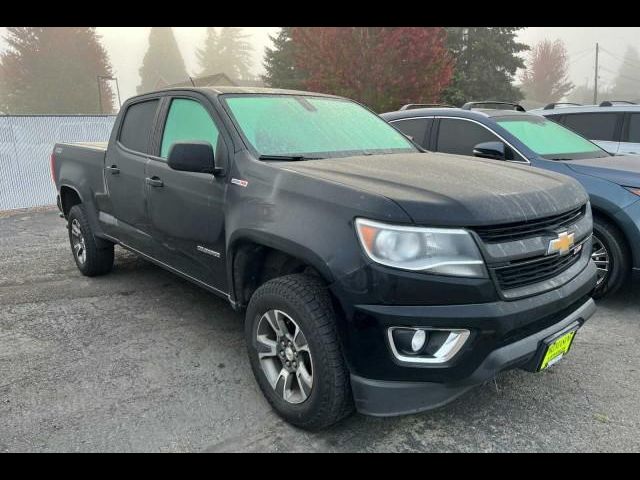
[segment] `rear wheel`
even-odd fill
[[[630,270],[630,257],[625,240],[621,232],[612,223],[600,218],[594,218],[594,225],[592,259],[596,265],[598,274],[596,286],[593,292],[594,298],[601,298],[616,291],[623,285],[627,278]]]
[[[79,204],[72,207],[69,212],[68,221],[69,238],[74,259],[77,266],[81,273],[86,276],[96,276],[105,274],[111,271],[114,260],[114,244],[102,241],[99,246],[94,236],[86,215],[83,205]]]
[[[251,365],[257,381],[263,393],[276,412],[291,424],[310,430],[318,430],[334,424],[351,413],[353,409],[353,403],[348,371],[343,358],[336,329],[336,318],[326,286],[318,279],[310,275],[294,274],[271,280],[258,288],[251,298],[246,315],[245,332]]]

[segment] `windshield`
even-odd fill
[[[543,117],[531,116],[511,116],[496,119],[499,125],[503,127],[533,151],[545,158],[555,160],[570,160],[605,157],[610,155],[593,143],[568,129]]]
[[[386,154],[419,151],[409,140],[379,117],[354,102],[341,99],[305,96],[279,95],[240,95],[236,96],[225,96],[225,101],[244,137],[258,153],[262,157],[294,157],[290,159],[318,158],[373,154]]]

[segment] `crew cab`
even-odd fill
[[[590,294],[596,282],[596,269],[591,259],[592,213],[586,192],[576,181],[562,175],[511,164],[496,166],[491,160],[426,153],[368,109],[352,101],[335,96],[286,90],[221,87],[168,89],[130,98],[121,108],[108,144],[56,144],[52,157],[52,172],[75,263],[82,274],[92,277],[110,272],[114,261],[114,245],[119,245],[229,301],[233,308],[245,310],[245,333],[251,367],[263,393],[280,416],[300,427],[317,430],[337,422],[355,409],[370,415],[396,415],[438,407],[506,369],[544,370],[565,356],[579,327],[595,312]]]
[[[485,102],[469,102],[462,107],[409,105],[399,111],[383,113],[382,117],[427,150],[457,155],[469,155],[496,160],[495,166],[511,163],[535,167],[568,175],[579,181],[589,194],[594,217],[593,259],[598,269],[598,279],[594,297],[598,298],[614,292],[632,279],[640,277],[640,156],[613,156],[592,142],[559,124],[524,110],[520,105],[506,102],[489,101]],[[463,170],[464,163],[457,166]]]

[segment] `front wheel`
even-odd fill
[[[317,430],[330,426],[350,414],[354,410],[348,371],[343,358],[336,329],[336,318],[326,286],[318,279],[310,275],[296,274],[274,279],[261,286],[252,296],[246,313],[245,332],[251,365],[257,381],[263,393],[276,412],[291,424],[310,430]]]
[[[601,298],[606,295],[614,292],[622,286],[628,277],[630,266],[630,257],[625,240],[621,232],[613,225],[605,220],[595,217],[594,222],[592,258],[597,268],[597,282],[593,294],[593,298]]]

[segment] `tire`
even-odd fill
[[[630,254],[624,237],[617,227],[602,218],[594,218],[593,247],[592,257],[599,269],[598,283],[591,295],[595,298],[600,298],[613,293],[619,289],[627,279],[630,271]],[[602,270],[602,269],[608,266],[608,271],[601,278]]]
[[[353,412],[353,401],[348,371],[343,358],[336,328],[336,316],[326,287],[318,277],[302,274],[294,274],[270,280],[258,288],[251,298],[246,312],[245,333],[251,366],[259,386],[274,410],[289,423],[307,430],[316,431],[336,423]],[[291,366],[286,379],[282,377],[282,372],[287,370],[284,364],[291,359]],[[283,387],[288,378],[291,382],[288,394]],[[274,324],[285,334],[278,337]],[[277,338],[287,339],[287,346],[283,345]],[[274,353],[273,344],[278,345]],[[260,333],[262,340],[257,340]]]
[[[69,238],[73,257],[76,265],[82,274],[89,277],[103,275],[111,271],[114,260],[114,244],[102,241],[100,248],[88,221],[84,206],[80,204],[72,207],[69,212],[68,217],[68,226]]]

